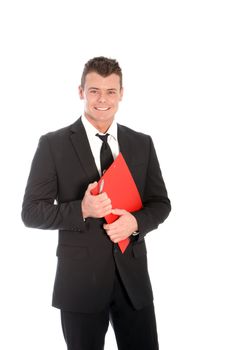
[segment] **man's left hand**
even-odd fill
[[[137,221],[133,215],[125,210],[119,209],[115,209],[110,212],[115,215],[118,215],[119,217],[116,221],[110,224],[104,224],[103,228],[104,228],[109,237],[114,243],[118,243],[118,242],[127,238],[134,232],[138,230],[138,228]]]

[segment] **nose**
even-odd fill
[[[103,103],[106,102],[106,94],[103,92],[102,91],[99,95],[99,102]]]

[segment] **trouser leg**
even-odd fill
[[[92,314],[88,314],[75,312],[67,312],[61,310],[61,319],[63,332],[65,340],[67,344],[67,350],[104,350],[104,343],[105,335],[107,331],[109,322],[109,313],[107,309],[102,312]]]
[[[159,349],[155,316],[153,303],[139,310],[134,309],[122,284],[118,275],[117,276],[114,287],[114,294],[111,305],[110,312],[110,317],[111,323],[114,329],[119,350],[157,350]]]

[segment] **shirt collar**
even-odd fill
[[[96,136],[97,132],[98,133],[101,135],[105,135],[97,130],[88,120],[85,116],[82,116],[81,119],[87,133],[89,135],[92,137]],[[116,140],[117,140],[117,124],[115,120],[113,120],[113,121],[107,132],[110,135]]]

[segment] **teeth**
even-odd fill
[[[108,110],[108,108],[96,108],[97,110],[104,111]]]

